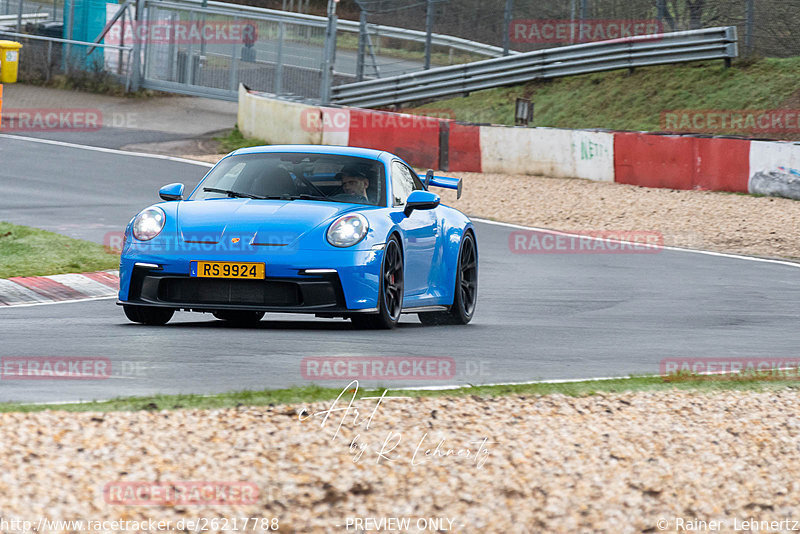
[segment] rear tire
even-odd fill
[[[213,313],[214,317],[221,320],[236,326],[253,326],[259,323],[265,314],[264,312],[249,311],[243,310],[226,310]]]
[[[452,325],[467,325],[473,317],[477,298],[477,254],[474,237],[468,232],[463,239],[459,254],[453,304],[448,311],[419,313],[418,316],[421,323],[427,326]]]
[[[402,308],[404,287],[404,270],[402,253],[397,239],[393,237],[386,243],[381,271],[381,283],[379,289],[378,314],[355,314],[350,316],[352,322],[355,327],[361,329],[393,329],[399,320]]]
[[[123,305],[123,309],[126,316],[130,321],[142,324],[159,326],[167,323],[174,316],[174,309],[146,306],[133,306]]]

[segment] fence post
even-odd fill
[[[131,81],[130,86],[132,91],[135,92],[139,90],[141,82],[141,39],[134,37],[131,52],[132,56],[129,61],[131,72]],[[136,33],[136,29],[140,28],[144,6],[144,0],[137,0],[134,15],[134,23],[133,21],[134,34]]]
[[[510,32],[512,20],[513,12],[513,0],[506,0],[504,20],[503,55],[508,57],[510,46]]]
[[[356,71],[356,77],[357,81],[363,81],[364,75],[364,68],[366,48],[367,32],[367,12],[361,7],[359,23],[360,23]]]
[[[274,92],[276,95],[280,95],[282,91],[283,46],[285,35],[285,23],[280,20],[278,28],[278,45],[276,63],[276,67],[274,83]]]
[[[570,11],[570,44],[575,44],[575,28],[577,5],[576,7],[577,0],[571,0]]]
[[[666,0],[657,0],[657,18],[662,25],[666,16]]]
[[[427,0],[426,21],[425,59],[424,70],[430,69],[431,63],[431,55],[432,33],[434,17],[433,4],[434,0]]]
[[[754,44],[754,20],[755,12],[754,0],[746,0],[746,15],[745,38],[745,46],[746,54],[750,56],[753,52]]]
[[[327,11],[328,19],[326,31],[325,47],[323,54],[321,84],[321,98],[323,105],[329,105],[331,98],[331,88],[333,80],[333,72],[335,59],[337,26],[336,7],[338,0],[328,0],[328,7]]]
[[[579,17],[581,26],[587,17],[588,7],[588,0],[581,0]],[[579,30],[579,42],[583,42],[583,39],[581,37],[581,33]]]
[[[67,27],[67,34],[69,40],[73,40],[74,17],[75,11],[75,0],[69,0],[70,4],[69,13],[69,19]],[[66,63],[64,64],[66,73],[69,74],[71,70],[70,66],[71,62],[71,55],[72,47],[70,43],[61,49],[65,49],[66,53],[62,59]]]

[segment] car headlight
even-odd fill
[[[369,227],[366,219],[363,215],[357,214],[348,214],[337,219],[332,223],[327,232],[327,239],[330,244],[337,247],[347,247],[355,245],[363,239],[366,235]]]
[[[156,207],[148,208],[139,213],[134,220],[132,228],[132,233],[135,238],[141,241],[147,241],[152,239],[159,235],[164,226],[166,217],[164,211]]]

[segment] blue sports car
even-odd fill
[[[166,324],[177,310],[212,313],[218,319],[239,324],[258,323],[266,312],[293,312],[348,318],[360,328],[394,328],[402,313],[417,313],[422,324],[466,324],[472,319],[477,301],[478,250],[471,220],[456,209],[440,204],[440,198],[429,187],[455,188],[461,195],[461,180],[432,174],[418,175],[406,162],[389,152],[349,147],[288,145],[240,149],[220,160],[185,199],[183,184],[170,184],[159,190],[163,202],[144,209],[127,225],[121,258],[119,303],[130,321],[153,325]]]

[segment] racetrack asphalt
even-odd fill
[[[404,316],[397,330],[376,332],[354,330],[347,321],[320,319],[302,315],[269,315],[255,328],[230,328],[209,315],[180,313],[165,327],[147,327],[129,323],[113,300],[105,300],[0,309],[0,357],[72,356],[110,358],[113,377],[99,380],[0,380],[0,401],[49,402],[98,399],[158,393],[208,393],[309,384],[301,375],[301,360],[306,357],[389,356],[453,357],[457,375],[440,380],[383,382],[379,385],[400,387],[656,374],[663,358],[741,357],[794,358],[800,337],[797,326],[800,280],[798,266],[674,250],[645,254],[513,254],[509,248],[510,227],[478,222],[476,228],[480,254],[479,303],[474,321],[466,327],[423,327],[413,315]],[[165,183],[181,181],[193,187],[208,168],[174,161],[43,144],[0,136],[0,219],[43,228],[101,243],[107,232],[119,232],[138,210],[157,201],[157,189]],[[342,380],[314,382],[336,388],[347,384]]]

